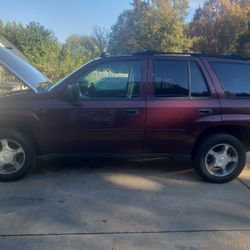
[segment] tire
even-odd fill
[[[213,183],[225,183],[237,178],[242,171],[245,165],[246,161],[246,151],[244,146],[238,139],[233,136],[226,134],[216,134],[205,137],[198,145],[194,157],[194,166],[196,171],[205,181]]]
[[[1,129],[0,132],[0,181],[4,182],[11,181],[15,181],[20,179],[24,177],[32,168],[35,164],[36,160],[36,154],[33,143],[30,138],[26,135],[14,130],[5,129]]]

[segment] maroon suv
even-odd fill
[[[227,182],[237,177],[244,167],[246,160],[246,153],[250,145],[250,62],[246,59],[234,56],[214,56],[198,54],[187,54],[165,53],[151,51],[139,53],[128,56],[104,56],[81,67],[56,84],[51,84],[47,78],[27,63],[23,61],[6,48],[0,45],[0,65],[17,76],[21,81],[21,86],[11,91],[3,92],[0,98],[0,181],[8,181],[20,179],[34,166],[37,157],[52,155],[82,155],[86,157],[170,157],[193,160],[195,169],[207,181],[219,183]]]

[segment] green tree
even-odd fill
[[[12,43],[27,57],[31,64],[32,64],[43,72],[47,76],[54,81],[58,80],[59,76],[58,67],[58,58],[60,53],[61,47],[54,34],[52,31],[47,29],[43,26],[38,23],[32,22],[25,27],[20,23],[18,24],[15,22],[7,22],[3,28],[3,35]]]
[[[124,11],[118,18],[117,23],[113,26],[111,31],[108,50],[113,54],[126,54],[141,50],[150,50],[173,51],[189,51],[190,43],[185,33],[184,17],[187,15],[187,7],[188,5],[186,0],[153,0],[151,1],[135,1],[132,3],[133,9]]]
[[[17,24],[16,22],[12,22],[12,23],[8,21],[8,23],[7,21],[4,27],[3,25],[3,29],[2,34],[18,48],[21,50],[22,50],[20,44],[20,40],[21,40],[23,36],[24,28],[22,24],[21,23]]]
[[[93,31],[93,34],[95,39],[94,43],[95,43],[98,49],[99,54],[100,54],[106,51],[108,45],[109,39],[109,33],[107,29],[96,26]]]
[[[1,19],[0,22],[0,35],[3,34],[3,23]]]
[[[80,36],[75,35],[71,35],[73,36],[68,37],[65,43],[66,44],[63,44],[61,52],[60,51],[59,63],[60,73],[61,71],[60,77],[63,77],[71,72],[83,64],[90,60],[92,55],[87,51],[85,47],[82,46]]]
[[[237,0],[207,0],[204,4],[202,8],[198,8],[196,11],[192,21],[190,24],[189,32],[190,36],[194,39],[193,46],[193,50],[195,51],[211,53],[236,53],[238,50],[240,37],[246,33],[248,29],[248,21],[249,9],[245,7],[246,1],[245,2]]]
[[[40,70],[53,81],[56,81],[63,77],[70,72],[89,60],[99,56],[101,52],[105,49],[107,43],[106,32],[102,28],[97,28],[93,31],[95,36],[77,35],[73,35],[69,36],[64,44],[60,44],[52,31],[46,28],[38,23],[32,22],[25,26],[20,23],[12,22],[8,22],[4,25],[0,22],[1,33],[11,42],[28,58],[29,62]]]
[[[27,57],[34,66],[38,68],[43,72],[51,79],[55,81],[57,80],[59,75],[58,68],[58,58],[60,53],[61,47],[57,40],[57,39],[52,31],[47,29],[43,26],[35,22],[31,22],[31,23],[27,25],[23,33],[22,39],[20,41],[20,46],[22,50]]]
[[[238,48],[239,54],[246,57],[250,57],[250,19],[248,25],[248,30],[245,34],[240,37],[239,42]]]
[[[97,45],[97,42],[94,36],[84,35],[72,35],[67,38],[66,43],[67,44],[70,46],[71,50],[74,50],[74,48],[78,48],[80,45],[84,51],[85,51],[86,55],[92,58],[99,56],[100,52]]]

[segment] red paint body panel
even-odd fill
[[[143,145],[145,125],[145,98],[139,98],[132,102],[129,100],[116,100],[112,101],[104,100],[98,100],[85,101],[75,104],[55,99],[49,112],[51,129],[53,132],[53,140],[56,141],[56,149],[63,153],[99,153],[141,153],[143,149]],[[128,109],[134,109],[134,108],[138,109],[138,114],[133,116],[124,112]]]
[[[211,126],[220,125],[221,123],[220,108],[218,101],[215,99],[208,99],[204,100],[200,99],[196,99],[192,100],[188,99],[182,100],[168,99],[156,100],[149,98],[147,101],[147,111],[146,134],[145,152],[165,152],[190,155],[191,153],[195,142],[199,134],[205,129]],[[213,115],[206,116],[207,119],[203,120],[204,116],[198,114],[198,108],[209,108],[213,110]]]
[[[225,125],[241,125],[250,128],[250,99],[229,99],[225,97],[221,84],[209,63],[210,59],[184,56],[169,57],[145,56],[123,56],[119,57],[108,57],[94,61],[76,71],[51,92],[40,94],[14,95],[0,98],[0,127],[13,127],[28,126],[33,133],[40,150],[40,154],[73,153],[112,153],[116,154],[139,153],[149,154],[154,153],[165,153],[185,155],[191,155],[195,144],[201,133],[208,129]],[[71,102],[62,98],[61,94],[71,82],[85,72],[104,62],[119,60],[142,60],[141,87],[141,96],[137,98],[102,99],[100,98],[84,100],[77,102]],[[197,62],[203,73],[211,93],[211,97],[199,98],[158,98],[153,95],[153,61],[155,60],[188,60]],[[200,108],[212,110],[210,114],[199,113]],[[136,114],[126,113],[132,109],[137,109]]]

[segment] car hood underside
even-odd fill
[[[28,87],[36,93],[39,91],[39,85],[42,83],[50,83],[50,80],[35,68],[25,61],[13,53],[10,50],[0,43],[0,64],[12,73],[18,78]]]

